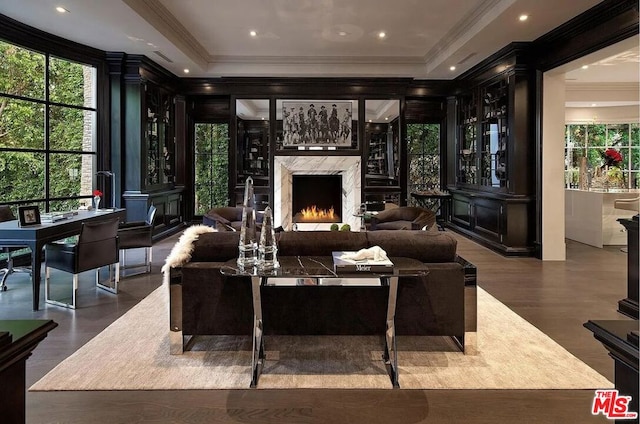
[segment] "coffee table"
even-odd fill
[[[326,256],[290,256],[288,257],[279,257],[280,267],[272,271],[262,271],[256,268],[246,269],[238,267],[235,260],[228,261],[221,268],[221,274],[230,277],[251,277],[254,315],[253,326],[251,378],[250,387],[256,387],[264,364],[265,358],[261,287],[283,284],[283,279],[300,281],[301,284],[334,285],[333,280],[340,284],[343,280],[358,279],[376,280],[377,284],[389,287],[386,317],[385,345],[382,357],[384,361],[393,387],[399,388],[395,325],[395,314],[399,276],[415,277],[428,275],[428,269],[422,262],[409,258],[390,258],[394,265],[393,273],[374,273],[368,272],[336,273],[333,269],[332,257]],[[297,284],[286,284],[289,286]]]

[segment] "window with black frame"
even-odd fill
[[[214,207],[228,206],[229,202],[228,186],[229,182],[229,126],[225,123],[195,123],[195,156],[194,160],[195,168],[195,215],[202,215]]]
[[[60,211],[76,209],[84,203],[90,204],[95,180],[96,132],[97,120],[96,95],[96,71],[94,67],[44,53],[32,51],[0,40],[0,200],[14,207],[25,204],[38,206],[41,211]]]
[[[440,146],[440,124],[430,123],[423,124],[417,123],[407,124],[408,169],[407,192],[410,193],[422,192],[441,189],[440,172],[441,167]],[[416,200],[411,196],[408,201],[415,204]]]

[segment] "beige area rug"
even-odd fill
[[[175,356],[169,354],[168,327],[168,289],[163,285],[64,361],[31,387],[32,391],[76,390],[165,390],[188,389],[242,389],[250,387],[251,338],[231,336],[199,337],[191,351]],[[447,338],[398,336],[399,381],[401,388],[424,389],[581,389],[612,388],[613,384],[483,290],[478,288],[478,356],[463,355]],[[265,336],[266,361],[258,388],[392,388],[381,359],[383,338],[374,336]]]

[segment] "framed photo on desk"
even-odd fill
[[[35,225],[39,225],[41,222],[40,214],[38,206],[20,206],[19,209],[19,223],[20,227]]]

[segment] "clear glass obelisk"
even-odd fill
[[[248,177],[245,184],[245,188],[242,217],[242,223],[240,232],[239,249],[239,253],[237,262],[238,266],[244,269],[250,269],[256,265],[257,255],[256,225],[255,199],[252,178]]]
[[[277,259],[277,248],[271,208],[267,207],[264,212],[264,214],[258,250],[258,269],[265,271],[270,271],[279,268],[279,263]]]

